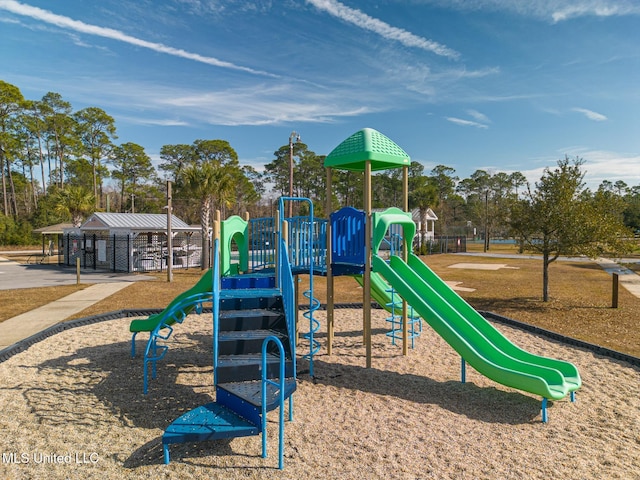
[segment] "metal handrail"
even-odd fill
[[[279,459],[278,468],[282,470],[284,467],[283,461],[284,441],[284,412],[285,390],[285,355],[284,348],[281,341],[274,335],[266,337],[262,345],[261,406],[262,406],[261,417],[262,445],[262,458],[267,458],[267,389],[268,385],[272,385],[278,389],[279,426]],[[270,342],[275,343],[279,351],[279,374],[278,383],[267,378],[267,347]]]

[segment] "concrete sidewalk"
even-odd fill
[[[42,331],[51,326],[61,322],[73,315],[80,312],[101,300],[123,289],[132,284],[131,282],[115,282],[95,284],[48,304],[17,316],[0,323],[0,350],[12,345],[17,342]]]
[[[615,273],[618,274],[618,280],[620,285],[621,285],[636,297],[640,298],[640,276],[633,271],[623,266],[612,260],[603,258],[598,258],[595,262],[608,273],[611,274]]]

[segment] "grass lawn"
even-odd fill
[[[475,309],[491,311],[524,322],[636,356],[640,356],[640,331],[637,327],[637,315],[640,310],[640,300],[621,287],[619,293],[619,308],[611,309],[612,277],[592,262],[554,262],[550,267],[550,302],[542,303],[542,265],[540,260],[479,257],[446,254],[423,257],[426,263],[444,280],[462,282],[461,286],[476,289],[472,292],[459,292]],[[166,306],[174,297],[194,284],[203,272],[197,269],[175,271],[173,284],[166,282],[166,273],[153,274],[155,281],[135,282],[125,289],[74,316],[76,318],[127,308],[160,308]],[[69,294],[79,287],[68,286],[12,291],[0,291],[0,305],[12,305],[10,316],[5,308],[0,309],[0,321],[20,312],[13,308],[19,301],[23,312]],[[335,282],[335,303],[362,303],[362,288],[351,277],[336,277]],[[475,264],[504,264],[508,267],[497,270],[461,269],[448,268],[456,263]],[[324,277],[314,277],[315,296],[324,304],[326,297],[326,283]],[[492,246],[491,253],[515,253],[514,246]],[[308,284],[308,277],[300,276],[300,292],[304,291]],[[301,298],[301,304],[307,299]]]

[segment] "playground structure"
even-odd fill
[[[392,339],[402,339],[403,354],[408,354],[409,342],[416,338],[415,324],[422,318],[461,356],[461,381],[466,382],[466,364],[498,383],[542,397],[542,421],[547,422],[547,400],[573,396],[582,383],[578,371],[571,363],[531,354],[514,345],[449,287],[419,258],[409,252],[417,229],[408,212],[408,154],[386,137],[373,129],[363,129],[345,140],[326,157],[327,189],[331,190],[332,168],[365,172],[364,212],[348,207],[331,214],[329,220],[314,219],[312,201],[285,196],[280,199],[277,218],[248,220],[235,216],[214,223],[214,265],[194,287],[180,295],[159,315],[131,322],[133,356],[136,336],[141,331],[150,332],[144,357],[144,392],[148,390],[148,368],[156,376],[156,363],[167,354],[167,341],[176,323],[181,323],[189,312],[211,301],[213,313],[213,360],[216,400],[184,414],[169,425],[162,438],[165,462],[169,463],[169,444],[262,434],[264,457],[266,453],[266,416],[269,411],[279,409],[279,467],[283,468],[283,445],[285,400],[289,399],[289,420],[293,418],[292,394],[296,391],[298,336],[298,297],[296,275],[309,274],[309,289],[302,294],[308,302],[302,316],[308,323],[308,331],[302,335],[307,344],[303,357],[309,361],[309,374],[314,376],[313,358],[321,346],[314,336],[321,325],[314,316],[320,302],[313,297],[313,276],[325,276],[327,284],[327,353],[331,355],[334,332],[334,276],[352,275],[363,285],[363,330],[367,367],[372,367],[371,303],[372,297],[391,312]],[[403,167],[403,208],[390,208],[383,212],[371,213],[371,171]],[[309,204],[309,215],[285,219],[284,202],[305,202]],[[380,246],[390,241],[389,258],[383,258]]]

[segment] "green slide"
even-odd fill
[[[577,368],[571,363],[529,353],[514,345],[454,291],[415,255],[410,254],[407,262],[396,256],[392,256],[389,263],[377,255],[373,255],[373,270],[383,276],[393,287],[468,364],[485,376],[503,385],[538,395],[548,399],[560,399],[581,387],[581,380]]]
[[[130,324],[130,331],[135,334],[139,332],[149,332],[153,331],[155,327],[166,319],[167,315],[173,315],[178,311],[182,311],[186,315],[194,309],[197,302],[196,298],[201,301],[205,298],[207,293],[211,293],[213,289],[213,278],[212,269],[209,269],[198,281],[194,286],[175,297],[163,311],[152,315],[145,319],[141,319],[133,320]],[[175,320],[169,320],[168,325],[174,324]]]

